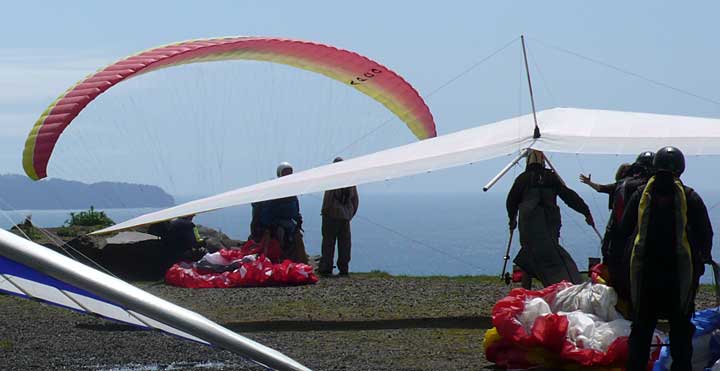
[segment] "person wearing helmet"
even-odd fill
[[[630,300],[630,293],[628,275],[625,262],[629,257],[627,250],[628,240],[617,233],[617,228],[622,218],[627,200],[637,189],[645,184],[652,173],[653,163],[655,153],[651,151],[643,151],[637,157],[634,164],[619,168],[616,174],[616,182],[611,184],[597,184],[592,182],[590,175],[586,176],[580,173],[580,181],[588,185],[597,191],[609,194],[609,208],[611,212],[602,241],[601,250],[604,264],[608,267],[610,285],[615,289],[619,299],[621,311],[625,308]]]
[[[293,168],[291,164],[287,162],[281,162],[276,169],[276,174],[278,178],[281,177],[292,174],[293,172]]]
[[[694,311],[694,300],[700,277],[704,272],[704,264],[710,262],[713,232],[704,202],[693,189],[683,184],[680,178],[685,169],[685,160],[681,151],[674,147],[663,147],[656,153],[653,163],[655,173],[644,186],[637,189],[629,200],[620,225],[620,232],[627,237],[633,237],[630,248],[629,275],[632,310],[632,329],[629,338],[629,354],[627,370],[646,370],[651,340],[658,318],[667,318],[670,323],[670,350],[673,361],[671,370],[691,370],[693,324],[689,321]]]
[[[575,283],[581,283],[579,271],[573,259],[559,243],[561,220],[560,210],[557,204],[558,195],[570,208],[584,215],[587,224],[594,225],[593,218],[587,205],[577,193],[566,186],[555,172],[544,167],[544,153],[532,149],[528,156],[526,170],[516,178],[507,198],[506,205],[509,221],[509,227],[511,231],[519,226],[521,248],[514,262],[527,276],[537,278],[546,286],[565,280]],[[523,287],[529,288],[530,280],[523,280]]]
[[[299,201],[296,195],[283,198],[253,203],[252,204],[251,238],[256,241],[260,241],[267,230],[269,230],[272,237],[276,238],[280,244],[282,250],[287,253],[294,248],[296,231],[302,230],[302,215],[300,214]],[[278,178],[293,174],[293,166],[286,162],[282,162],[277,166],[276,173]]]
[[[338,253],[337,265],[340,276],[347,276],[349,271],[349,264],[351,257],[351,235],[350,222],[356,213],[359,205],[359,199],[356,187],[352,186],[339,189],[329,190],[324,193],[323,201],[321,210],[322,220],[322,253],[318,270],[321,275],[327,276],[332,275],[336,240]],[[338,157],[332,162],[336,163],[344,160],[340,157]]]

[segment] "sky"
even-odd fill
[[[138,51],[181,40],[236,35],[264,35],[310,40],[353,50],[393,69],[419,90],[434,115],[439,135],[531,112],[518,37],[526,34],[538,110],[560,106],[634,111],[720,118],[718,22],[720,3],[713,1],[683,2],[657,1],[544,1],[366,1],[359,3],[332,1],[297,2],[285,1],[127,1],[117,4],[97,1],[53,2],[26,1],[5,3],[0,33],[5,36],[0,46],[0,163],[0,173],[22,173],[21,154],[26,135],[44,108],[69,86],[103,66]],[[241,61],[180,67],[143,76],[115,87],[89,105],[64,134],[49,167],[50,176],[89,182],[110,180],[156,184],[176,195],[206,195],[273,178],[278,161],[290,161],[298,170],[326,163],[336,155],[350,157],[414,141],[412,134],[381,105],[333,80],[287,67]],[[362,187],[364,192],[477,192],[510,158],[501,158],[464,167]],[[610,182],[618,163],[633,160],[627,156],[554,155],[555,166],[566,179],[575,179],[579,172],[592,172],[594,180]],[[715,190],[716,186],[709,174],[717,169],[717,157],[689,158],[685,181],[699,189]],[[498,192],[508,189],[509,177],[498,184]]]

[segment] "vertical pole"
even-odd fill
[[[540,133],[537,120],[536,113],[534,98],[530,75],[527,58],[526,48],[524,39],[524,35],[521,35],[521,41],[526,72],[532,109],[535,127],[534,132],[534,138],[536,139],[540,137]]]

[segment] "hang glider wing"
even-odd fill
[[[542,137],[533,139],[533,115],[525,115],[382,151],[345,161],[311,169],[288,176],[260,183],[141,216],[96,232],[99,234],[126,229],[186,215],[195,214],[242,204],[380,181],[458,166],[514,153],[523,148],[533,148],[550,152],[593,154],[636,154],[646,150],[654,150],[665,145],[679,146],[687,155],[720,154],[720,119],[569,108],[556,108],[539,112],[537,116]]]
[[[557,108],[539,112],[538,119],[542,136],[533,147],[540,150],[551,152],[589,154],[617,154],[636,155],[641,152],[649,150],[654,151],[664,146],[671,145],[678,147],[687,155],[720,155],[720,119],[630,112],[568,108]]]
[[[84,265],[60,254],[4,230],[0,230],[0,291],[26,298],[38,300],[77,311],[98,316],[147,329],[155,329],[182,338],[232,351],[265,367],[280,370],[310,370],[279,352],[237,334],[200,315],[159,298],[118,279]]]

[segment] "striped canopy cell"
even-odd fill
[[[264,61],[288,65],[321,74],[351,86],[382,104],[404,122],[419,140],[436,136],[435,124],[430,110],[416,90],[399,75],[380,64],[356,53],[317,43],[290,39],[263,37],[228,37],[221,38],[187,41],[154,48],[123,59],[104,68],[80,81],[57,98],[38,119],[27,138],[23,154],[23,167],[30,178],[37,180],[47,176],[47,166],[57,141],[64,130],[92,100],[113,86],[127,79],[156,70],[178,65],[211,61],[244,60]]]

